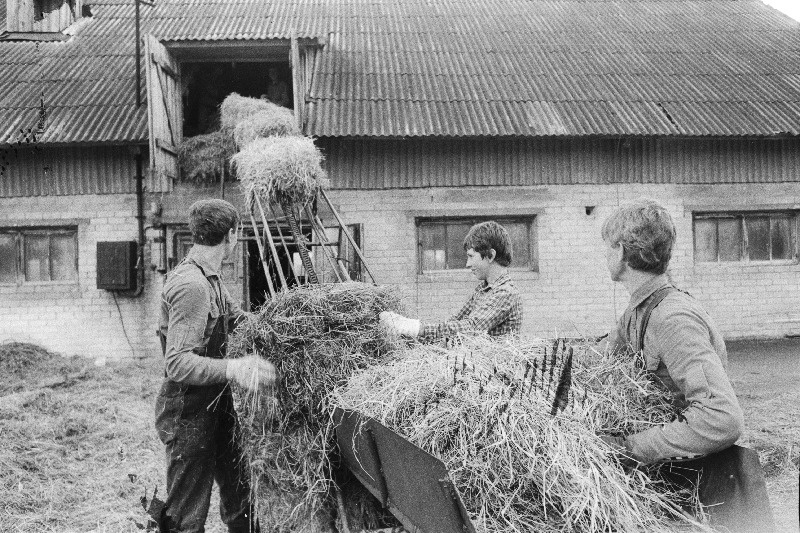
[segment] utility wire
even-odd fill
[[[118,314],[124,335],[133,357],[135,358],[135,351],[133,347],[130,339],[127,332],[124,321],[120,306],[117,299],[116,293],[112,290],[111,292],[118,311]]]

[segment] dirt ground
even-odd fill
[[[798,466],[800,454],[800,338],[773,341],[749,341],[728,343],[729,357],[729,372],[732,382],[745,414],[746,433],[740,444],[758,450],[767,476],[767,483],[778,532],[798,532]]]
[[[0,530],[16,533],[116,533],[139,532],[146,518],[140,502],[143,496],[151,497],[155,487],[163,497],[164,483],[163,449],[153,430],[153,404],[163,370],[159,359],[121,361],[102,367],[89,366],[87,375],[63,386],[50,389],[20,409],[0,409]],[[768,486],[780,533],[797,533],[798,472],[797,466],[800,435],[800,338],[786,341],[730,344],[730,373],[744,410],[748,428],[743,444],[759,450],[767,476]],[[52,367],[59,373],[67,374],[86,369],[87,360],[76,359],[69,363],[60,362]],[[216,506],[213,502],[207,533],[221,533],[225,530],[219,519]],[[2,394],[23,388],[4,375],[10,385]],[[31,384],[41,380],[44,372],[31,377]]]

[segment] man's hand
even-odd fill
[[[610,447],[614,458],[624,467],[633,468],[639,463],[631,457],[630,452],[625,443],[625,439],[621,437],[606,435],[600,435],[600,439]]]
[[[244,388],[253,391],[263,387],[269,387],[274,386],[277,379],[277,371],[274,365],[254,355],[241,358],[228,360],[226,371],[226,378]]]
[[[419,334],[421,324],[419,320],[407,318],[391,311],[384,311],[380,313],[379,317],[381,325],[398,334],[408,336],[413,338],[418,336]]]

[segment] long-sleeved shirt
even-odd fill
[[[244,314],[222,283],[217,269],[192,248],[184,261],[175,268],[169,275],[162,292],[161,313],[159,325],[160,331],[166,338],[165,367],[167,377],[173,381],[196,385],[207,385],[225,382],[227,361],[198,355],[207,346],[218,320],[238,321]]]
[[[632,458],[644,463],[690,458],[719,451],[735,443],[743,431],[743,414],[726,372],[727,353],[722,336],[705,311],[693,297],[674,289],[653,310],[645,330],[643,352],[646,370],[650,372],[653,379],[672,392],[681,414],[675,421],[625,437],[625,444]],[[619,347],[638,338],[642,325],[642,319],[650,297],[658,290],[671,284],[666,275],[652,278],[632,294],[628,307],[619,322],[617,330],[610,340],[611,346]]]
[[[487,333],[492,336],[498,336],[521,332],[523,314],[522,297],[506,272],[494,280],[491,284],[484,280],[475,290],[469,299],[457,314],[447,321],[436,323],[422,323],[420,327],[419,339],[428,342],[433,342],[444,337],[453,336],[459,333]]]

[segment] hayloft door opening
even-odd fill
[[[278,105],[289,108],[293,108],[290,64],[287,62],[219,61],[198,61],[181,63],[182,82],[183,134],[187,137],[215,132],[221,128],[219,108],[226,96],[234,92],[242,96],[258,98],[263,97]]]

